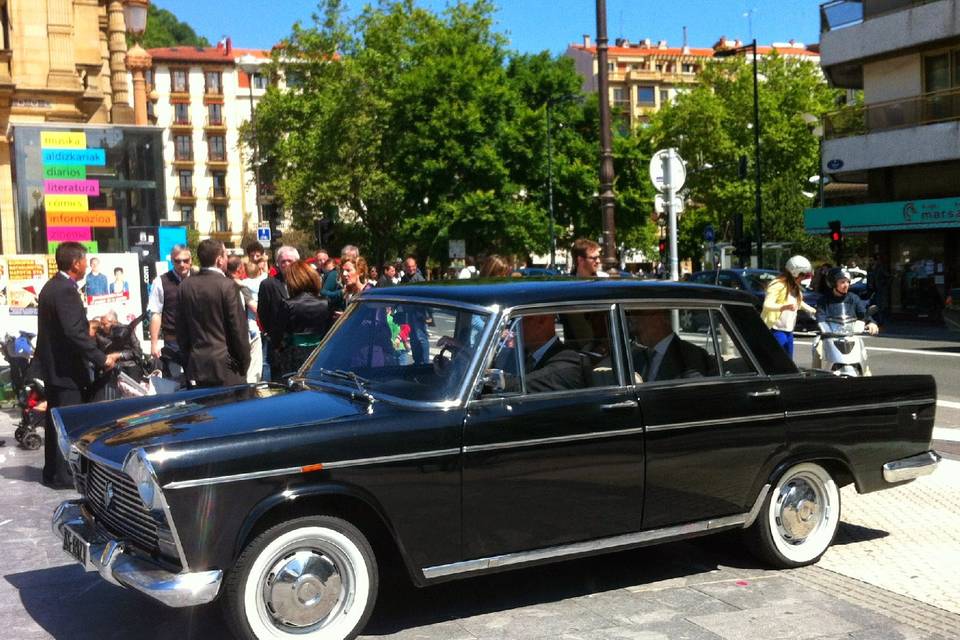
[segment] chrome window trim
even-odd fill
[[[301,466],[296,466],[221,476],[217,476],[180,481],[175,481],[165,484],[163,488],[172,490],[264,478],[298,474],[304,473]],[[321,462],[322,470],[346,468],[441,457],[460,454],[462,449],[456,448],[445,449],[393,455],[325,462]]]
[[[379,291],[375,295],[359,296],[351,302],[351,306],[363,302],[389,302],[413,304],[420,304],[428,306],[437,306],[454,308],[460,310],[466,310],[487,315],[496,315],[500,306],[496,304],[485,306],[443,298],[412,296],[407,296],[400,294],[379,295]]]
[[[703,427],[722,426],[730,424],[736,424],[744,422],[758,422],[778,420],[784,419],[784,413],[771,413],[764,414],[712,419],[672,423],[666,423],[654,425],[648,425],[646,428],[648,432],[656,432]]]
[[[922,400],[894,401],[889,402],[856,404],[836,407],[790,411],[786,411],[786,418],[841,413],[846,413],[867,410],[895,408],[914,406],[931,406],[935,405],[935,400]]]
[[[548,444],[556,444],[581,441],[606,439],[630,435],[642,434],[645,429],[640,427],[606,431],[600,431],[532,439],[463,446],[464,454],[519,448]]]
[[[547,560],[628,548],[666,539],[682,537],[729,528],[750,526],[759,513],[770,487],[766,484],[748,512],[725,517],[715,518],[650,530],[618,535],[592,540],[499,555],[439,565],[424,567],[421,571],[425,579],[430,580],[457,575],[478,572]]]

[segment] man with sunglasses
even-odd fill
[[[178,379],[182,372],[182,361],[176,335],[176,322],[179,303],[179,287],[182,281],[192,274],[192,255],[189,248],[181,245],[176,245],[171,250],[170,256],[174,268],[157,277],[152,284],[147,310],[151,314],[150,329],[151,355],[155,358],[161,359],[164,377]],[[163,349],[158,345],[162,335]]]
[[[572,249],[574,263],[571,275],[580,278],[608,277],[608,274],[604,272],[600,269],[601,263],[601,249],[599,244],[591,240],[584,238],[580,238],[575,241]]]

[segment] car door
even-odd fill
[[[515,315],[505,324],[488,361],[488,369],[506,374],[507,389],[479,393],[468,405],[464,428],[463,483],[463,545],[465,558],[477,558],[548,547],[638,530],[641,523],[644,474],[642,424],[632,388],[623,384],[622,338],[617,333],[617,318],[611,305],[572,309],[540,308]],[[582,362],[585,384],[546,389],[539,375],[543,370],[529,359],[537,350],[530,340],[531,327],[546,315],[553,317],[550,322],[568,360]]]
[[[718,304],[692,303],[659,303],[624,307],[623,316],[630,370],[646,429],[646,487],[643,528],[650,529],[748,512],[756,498],[761,471],[784,441],[784,413],[777,385],[761,369]],[[656,372],[645,371],[652,350],[658,347],[667,349]]]

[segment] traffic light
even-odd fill
[[[660,239],[658,245],[660,260],[661,262],[665,261],[666,257],[667,249],[667,243],[665,239]]]
[[[315,237],[320,248],[329,248],[328,246],[332,241],[334,237],[334,222],[328,218],[321,218],[316,220],[315,221]]]
[[[839,264],[842,258],[844,243],[843,231],[841,221],[837,220],[829,221],[830,235],[830,247],[835,257],[837,263]]]

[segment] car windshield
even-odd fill
[[[743,275],[748,284],[751,290],[756,291],[764,291],[771,281],[775,279],[777,274],[775,273],[750,273]]]
[[[418,402],[441,402],[457,399],[481,342],[490,315],[462,309],[420,303],[376,301],[361,301],[352,307],[299,372],[306,380],[331,382],[377,396],[382,395]]]

